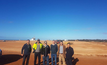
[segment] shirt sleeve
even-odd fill
[[[58,46],[56,44],[57,52],[58,50]]]
[[[23,54],[23,49],[24,51],[25,44],[24,44],[21,50],[21,54]]]
[[[30,44],[30,54],[32,50],[32,46]]]
[[[41,54],[43,55],[44,53],[44,49],[42,44]]]
[[[48,45],[48,52],[50,55],[50,47]]]
[[[75,55],[74,54],[74,51],[72,47],[71,49],[72,55],[71,56]]]
[[[50,52],[52,49],[52,44],[50,47]]]

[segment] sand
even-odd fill
[[[105,42],[89,42],[75,41],[71,41],[69,42],[74,43],[70,46],[73,47],[74,51],[74,53],[73,58],[74,56],[73,64],[76,65],[107,65],[107,43]],[[27,42],[25,41],[8,41],[4,42],[0,41],[0,49],[2,49],[3,53],[3,55],[0,59],[0,65],[22,65],[22,61],[23,59],[20,55],[22,46]],[[29,65],[34,65],[34,55],[35,54],[31,53],[29,63]],[[48,41],[48,45],[51,45],[52,43],[52,41]],[[35,41],[31,41],[31,45],[33,45]],[[65,46],[68,41],[65,41],[64,44],[65,44]],[[41,57],[41,63],[42,65],[42,60],[43,60]],[[45,41],[41,41],[42,43]],[[51,59],[51,56],[50,57]],[[51,62],[50,63],[51,65]],[[58,65],[58,62],[57,63]]]

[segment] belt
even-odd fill
[[[62,54],[64,53],[60,53],[58,54]]]

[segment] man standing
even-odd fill
[[[40,43],[40,38],[39,40],[38,38],[37,43],[34,43],[33,48],[34,51],[32,52],[35,53],[34,56],[34,65],[36,65],[36,62],[38,56],[38,65],[40,65],[41,57],[42,46],[43,47],[42,43]]]
[[[58,51],[59,59],[59,65],[62,65],[61,63],[61,59],[63,61],[63,65],[64,65],[65,65],[65,51],[66,49],[64,44],[63,46],[63,41],[61,41],[58,47]]]
[[[72,47],[70,47],[70,43],[67,43],[66,54],[66,61],[67,65],[72,65],[72,57],[74,53],[74,51]]]
[[[53,44],[51,46],[51,59],[52,65],[53,65],[53,56],[55,59],[55,65],[57,65],[57,53],[58,49],[57,44],[56,45],[54,40],[53,39]]]
[[[43,65],[45,65],[45,58],[47,61],[47,65],[49,65],[49,60],[50,48],[47,44],[47,41],[44,41],[43,50],[42,52],[43,56],[42,54],[43,60]]]
[[[22,65],[26,64],[25,63],[26,58],[27,58],[26,65],[28,65],[29,61],[30,53],[31,53],[31,49],[30,40],[27,40],[27,43],[23,45],[25,46],[23,46],[21,52],[21,56],[23,56],[23,61]],[[24,53],[23,55],[23,51],[24,49]]]

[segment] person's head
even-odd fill
[[[30,40],[28,38],[27,43],[28,44],[30,44]]]
[[[53,40],[53,44],[55,44],[55,40]]]
[[[70,47],[70,43],[67,43],[67,47],[69,48]]]
[[[60,45],[63,45],[63,41],[62,42],[61,40]]]
[[[44,41],[44,45],[47,45],[47,41]]]
[[[40,43],[40,39],[39,40],[38,38],[37,43]]]

